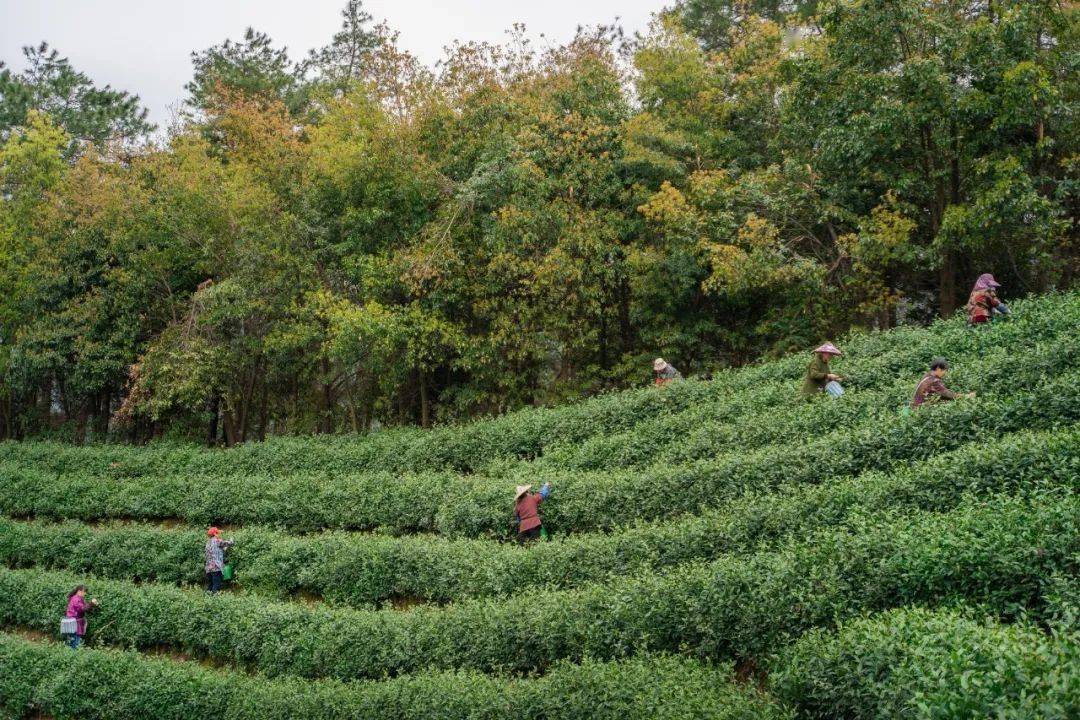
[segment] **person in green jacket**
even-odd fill
[[[841,377],[831,372],[829,364],[832,357],[842,355],[841,351],[830,343],[825,343],[813,351],[813,357],[807,368],[806,376],[801,391],[802,395],[807,398],[812,397],[825,390],[830,382],[839,381]]]

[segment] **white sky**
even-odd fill
[[[294,60],[305,55],[308,49],[325,45],[340,26],[343,0],[0,0],[0,59],[16,70],[22,67],[21,47],[46,41],[97,83],[138,94],[150,112],[150,120],[162,126],[169,124],[171,111],[185,95],[183,86],[191,77],[190,53],[219,43],[227,38],[240,39],[247,25],[269,34],[277,47],[285,44]],[[455,40],[501,42],[513,22],[523,22],[538,48],[570,40],[577,26],[619,22],[629,34],[646,28],[652,13],[671,3],[666,0],[546,0],[527,2],[520,0],[365,0],[364,5],[376,22],[384,19],[401,34],[400,45],[430,65],[442,57],[442,49]]]

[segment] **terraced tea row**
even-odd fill
[[[647,573],[577,590],[529,592],[510,599],[469,601],[439,609],[421,607],[408,612],[310,608],[240,596],[214,596],[168,587],[95,581],[93,591],[102,601],[95,641],[145,649],[164,646],[266,672],[311,677],[376,678],[429,669],[529,672],[545,669],[559,659],[615,659],[642,652],[675,651],[708,658],[763,658],[810,629],[864,613],[910,604],[972,603],[995,615],[1012,615],[1024,608],[1036,618],[1045,604],[1043,594],[1058,578],[1080,572],[1080,497],[1026,500],[1002,499],[965,506],[946,514],[879,522],[869,519],[853,522],[851,530],[818,532],[809,541],[742,558],[723,557],[710,563],[681,565],[667,575]],[[52,631],[59,609],[57,599],[83,578],[66,573],[0,570],[0,623]]]
[[[0,634],[0,712],[15,718],[37,713],[88,720],[183,719],[205,716],[267,720],[301,717],[330,720],[357,717],[505,719],[524,718],[623,720],[627,718],[710,718],[714,720],[789,720],[793,717],[866,719],[888,717],[923,719],[947,717],[1072,718],[1080,714],[1080,675],[1072,671],[1080,664],[1080,637],[1074,633],[1047,635],[1032,627],[988,624],[949,611],[901,610],[847,623],[836,632],[812,631],[771,664],[770,696],[734,686],[729,666],[712,667],[676,658],[645,658],[613,663],[558,664],[545,677],[515,682],[467,672],[427,674],[379,682],[349,683],[262,678],[196,667],[193,663],[150,660],[131,652],[87,650],[75,657],[65,648]]]
[[[464,672],[434,674],[377,682],[345,684],[333,681],[268,680],[233,672],[213,671],[192,664],[147,659],[135,653],[85,649],[76,657],[66,647],[32,642],[0,633],[0,715],[15,718],[37,711],[53,716],[86,720],[159,720],[210,717],[232,720],[308,720],[382,717],[399,719],[436,720],[440,718],[581,720],[588,718],[623,720],[628,717],[678,718],[707,717],[722,720],[780,720],[790,717],[765,699],[735,688],[729,666],[712,667],[674,658],[657,658],[606,664],[559,665],[543,678],[513,681]]]
[[[750,419],[779,407],[791,410],[799,376],[805,365],[806,355],[797,355],[758,366],[723,373],[712,383],[687,382],[657,392],[651,388],[612,394],[563,408],[526,410],[491,420],[431,431],[399,430],[379,432],[360,438],[274,439],[224,452],[168,445],[146,448],[111,446],[75,449],[50,443],[0,444],[0,459],[60,472],[121,474],[137,476],[181,471],[204,477],[228,474],[354,473],[363,470],[397,473],[423,471],[478,472],[500,464],[552,455],[552,465],[567,467],[610,467],[609,462],[640,465],[654,460],[679,461],[681,456],[664,454],[670,448],[661,444],[646,452],[632,449],[665,427],[664,417],[678,433],[693,428],[694,423],[725,424]],[[1036,298],[1014,304],[1015,320],[974,334],[957,318],[937,323],[929,329],[901,329],[883,333],[858,333],[841,342],[849,352],[843,370],[861,393],[888,388],[886,406],[893,407],[909,398],[911,389],[932,355],[951,355],[959,373],[969,372],[969,364],[1001,350],[1013,356],[1013,369],[1022,370],[1030,345],[1073,333],[1080,322],[1080,294]],[[673,419],[687,410],[686,421]]]
[[[835,431],[801,445],[771,447],[677,467],[657,466],[647,470],[541,476],[529,480],[556,479],[558,500],[545,507],[546,523],[563,532],[619,528],[636,520],[660,520],[721,505],[747,492],[760,492],[887,468],[897,461],[917,461],[961,446],[976,437],[990,437],[1020,430],[1058,427],[1080,421],[1080,370],[1073,369],[1034,386],[1014,383],[979,398],[923,410],[907,418],[893,412],[866,426]],[[331,528],[358,530],[378,528],[393,532],[433,531],[452,536],[508,536],[511,530],[507,497],[514,481],[450,475],[295,477],[277,480],[250,476],[208,479],[185,476],[114,479],[74,473],[63,475],[0,466],[0,513],[18,517],[155,520],[177,518],[194,523],[266,524],[299,532]]]
[[[798,711],[798,717],[863,719],[880,718],[1013,718],[1066,719],[1080,716],[1080,636],[1072,631],[1050,636],[1030,626],[1008,627],[976,621],[957,613],[904,610],[850,623],[836,633],[812,632],[802,639],[777,662],[769,684],[776,696]]]
[[[610,535],[583,534],[557,539],[533,550],[487,540],[451,540],[427,536],[393,537],[339,533],[293,537],[257,527],[234,532],[238,544],[231,554],[245,588],[284,597],[300,591],[361,608],[399,596],[441,603],[473,597],[509,595],[530,587],[569,588],[694,560],[711,559],[723,553],[747,552],[862,517],[951,510],[966,499],[1001,493],[1032,495],[1048,492],[1080,493],[1080,426],[1058,431],[1020,433],[977,442],[887,474],[877,473],[738,498],[721,509],[665,523],[642,525]],[[0,519],[0,562],[10,566],[67,569],[116,579],[189,583],[201,583],[204,531],[126,524],[94,528],[78,523],[20,522]]]

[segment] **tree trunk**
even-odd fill
[[[319,431],[324,434],[328,434],[332,431],[334,402],[333,391],[332,385],[329,381],[329,375],[330,371],[329,362],[325,357],[319,362],[323,376],[323,381],[321,385],[323,398],[323,411],[320,420],[320,424]]]
[[[428,386],[426,373],[422,369],[418,371],[418,376],[421,410],[421,426],[424,428],[430,428],[430,409],[428,393]]]
[[[218,443],[218,433],[220,409],[220,396],[215,394],[210,403],[210,411],[211,415],[208,426],[207,439],[207,443],[208,447],[212,447]]]
[[[222,416],[225,444],[226,447],[231,447],[235,445],[237,441],[237,432],[236,423],[232,411],[225,409]]]
[[[260,442],[264,441],[266,437],[268,417],[268,389],[266,379],[264,374],[261,380],[261,398],[259,412],[259,420],[258,433],[257,437]]]
[[[955,258],[950,250],[944,252],[939,273],[939,307],[941,316],[946,318],[951,317],[957,308],[956,297],[956,271]]]

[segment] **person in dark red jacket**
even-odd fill
[[[525,485],[517,486],[515,492],[515,515],[519,525],[518,532],[518,541],[522,543],[538,538],[541,534],[542,522],[539,513],[539,506],[550,494],[550,483],[545,483],[538,493],[531,492],[532,485]]]
[[[915,409],[928,402],[936,402],[946,400],[952,400],[962,397],[975,397],[975,393],[971,392],[964,395],[951,391],[944,385],[943,378],[948,369],[948,362],[943,358],[936,358],[931,362],[929,371],[918,384],[912,400],[911,407]]]
[[[978,325],[989,323],[994,316],[1002,316],[1010,314],[1008,306],[997,297],[996,290],[1001,286],[990,273],[984,273],[977,280],[971,292],[967,306],[968,320],[969,325]]]

